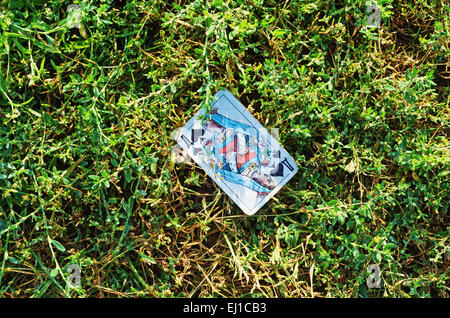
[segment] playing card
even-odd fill
[[[246,109],[228,90],[221,90],[215,96],[216,100],[212,101],[210,114],[205,114],[205,109],[198,112],[178,131],[177,142],[184,150],[246,214],[251,215],[255,213],[291,179],[299,169],[294,160],[279,143]]]

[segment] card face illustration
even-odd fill
[[[299,169],[293,159],[279,143],[246,109],[228,90],[221,90],[213,97],[217,98],[211,103],[211,114],[205,114],[205,110],[198,111],[178,133],[177,142],[183,149],[247,215],[253,215],[293,177]]]

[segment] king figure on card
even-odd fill
[[[227,90],[221,90],[214,95],[214,100],[210,105],[213,110],[209,112],[202,108],[182,127],[177,135],[177,143],[238,206],[246,215],[253,215],[277,193],[299,170],[292,156],[285,150],[274,136],[268,133],[267,129],[244,107],[240,101]]]
[[[246,124],[233,120],[217,113],[217,110],[213,110],[204,125],[204,133],[201,137],[202,151],[202,155],[216,175],[224,180],[244,186],[256,192],[258,196],[266,196],[275,186],[274,181],[270,174],[273,169],[273,163],[278,158],[273,158],[265,140],[260,137],[259,131],[255,128]]]

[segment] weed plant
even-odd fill
[[[68,0],[1,0],[0,23],[0,297],[449,297],[449,122],[449,49],[450,5],[444,0],[379,0],[381,26],[367,27],[367,2],[360,0],[292,0],[230,0],[200,1],[124,0],[74,1],[79,7],[77,16],[68,13]],[[300,172],[254,216],[245,216],[196,164],[171,162],[172,130],[185,124],[199,108],[207,108],[216,91],[228,88],[266,128],[279,128],[281,145],[295,158]],[[367,266],[377,264],[381,272],[381,288],[369,288]],[[71,288],[67,282],[70,263],[81,268],[81,287]]]

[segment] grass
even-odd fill
[[[257,0],[175,1],[78,1],[82,28],[73,28],[67,17],[68,1],[2,0],[1,4],[0,28],[0,297],[449,297],[449,124],[449,47],[450,7],[442,0],[381,0],[381,27],[367,28],[366,1],[269,1]],[[229,89],[266,128],[279,128],[280,142],[296,160],[300,172],[253,217],[245,216],[197,165],[171,162],[172,130],[183,125],[199,108],[207,107],[213,95],[222,88]],[[381,271],[382,288],[367,288],[368,265],[377,264]],[[81,270],[81,287],[72,288],[67,284],[69,264],[77,264]]]

